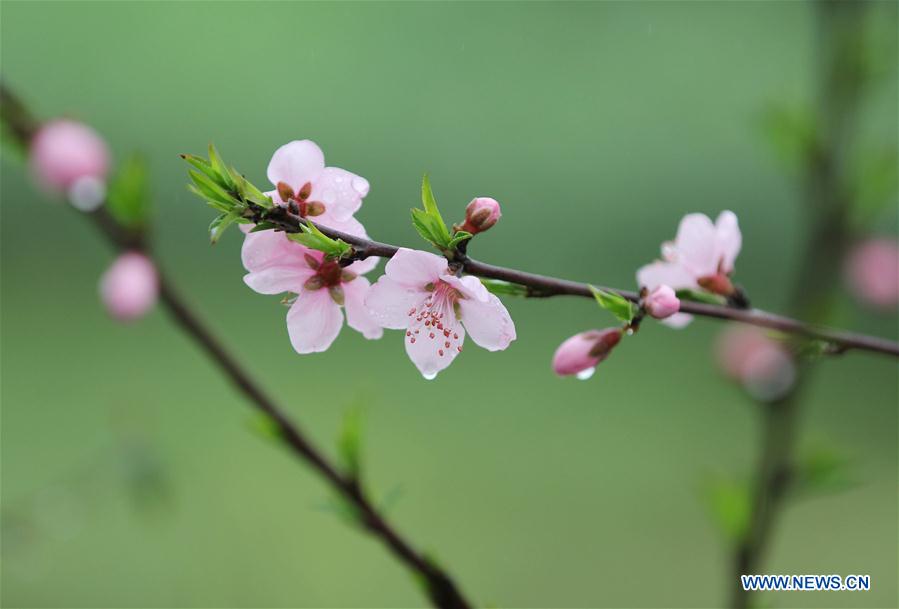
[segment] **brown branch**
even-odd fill
[[[225,348],[199,317],[185,302],[162,271],[157,261],[153,261],[159,273],[160,300],[180,328],[196,342],[248,400],[253,407],[262,412],[275,424],[280,438],[296,456],[317,472],[341,497],[354,507],[360,523],[367,531],[386,545],[393,555],[419,576],[424,583],[429,597],[433,604],[440,609],[468,609],[471,605],[448,574],[419,552],[395,530],[364,493],[358,479],[342,474],[309,439],[300,427],[289,419],[285,413]],[[3,121],[17,141],[26,149],[37,128],[37,122],[33,120],[25,107],[4,85],[0,83],[0,101]],[[86,215],[106,238],[118,249],[139,251],[152,256],[143,234],[125,229],[106,211],[105,205]]]
[[[738,322],[770,329],[797,336],[826,341],[834,345],[837,353],[852,349],[899,356],[899,343],[882,338],[810,324],[791,318],[756,309],[746,309],[682,300],[680,311],[698,316]],[[467,273],[484,278],[502,280],[528,287],[532,296],[546,297],[560,295],[567,295],[593,298],[589,284],[541,275],[485,263],[466,257],[461,260],[464,269]],[[340,239],[353,246],[357,259],[373,256],[391,258],[400,247],[354,236],[316,224],[323,233],[332,238]],[[300,225],[308,221],[280,206],[269,210],[258,209],[253,221],[264,221],[272,223],[285,232],[295,233],[300,231]],[[596,287],[616,292],[631,301],[637,302],[640,296],[637,292],[604,287],[592,283]]]

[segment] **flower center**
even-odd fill
[[[458,312],[457,305],[462,296],[456,289],[444,282],[439,281],[435,284],[430,284],[426,287],[431,293],[425,301],[418,307],[413,307],[407,312],[410,322],[405,338],[412,344],[422,340],[430,342],[437,355],[442,357],[454,350],[461,352],[462,348],[460,338],[456,326],[458,319]]]
[[[319,216],[325,212],[326,208],[325,204],[319,201],[310,201],[312,186],[311,182],[307,182],[296,194],[291,187],[284,182],[278,182],[277,187],[278,193],[282,199],[289,204],[293,204],[297,207],[297,212],[302,218]]]

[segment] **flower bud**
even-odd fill
[[[666,285],[660,285],[650,293],[643,300],[643,306],[648,314],[654,318],[659,319],[664,319],[669,317],[678,312],[680,307],[680,302],[672,288]]]
[[[884,309],[894,309],[899,303],[899,245],[896,241],[885,238],[874,238],[861,243],[850,252],[846,262],[844,272],[845,278],[855,296],[867,305]]]
[[[129,321],[139,319],[155,304],[158,294],[158,277],[153,263],[144,255],[136,252],[131,252],[120,255],[102,277],[100,283],[100,291],[101,299],[110,314],[115,318],[122,321]]]
[[[725,374],[742,385],[751,396],[759,401],[768,402],[776,400],[787,394],[795,383],[796,371],[793,357],[781,343],[771,338],[761,329],[749,326],[734,325],[723,332],[717,341],[716,352],[718,363]]]
[[[479,197],[472,200],[466,207],[466,217],[461,229],[470,233],[475,234],[485,231],[493,226],[498,221],[501,216],[500,204],[494,199],[486,197]]]
[[[553,368],[556,374],[563,376],[576,375],[579,379],[584,380],[592,376],[596,365],[605,359],[620,340],[622,333],[620,328],[610,328],[602,330],[592,330],[577,334],[564,341],[555,352],[553,359]]]
[[[46,123],[39,130],[30,143],[29,161],[33,175],[39,184],[50,190],[66,193],[75,186],[78,181],[84,179],[104,181],[108,170],[109,158],[107,146],[101,137],[89,126],[74,121],[62,119]]]

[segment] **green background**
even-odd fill
[[[456,220],[472,196],[491,195],[503,203],[503,221],[472,246],[473,255],[496,264],[630,288],[635,269],[653,258],[685,212],[737,212],[745,239],[736,274],[759,306],[783,311],[804,238],[797,176],[773,153],[759,129],[759,117],[772,102],[799,106],[814,96],[814,10],[803,2],[394,4],[2,2],[2,76],[43,117],[68,114],[91,123],[107,137],[117,157],[142,150],[152,167],[157,252],[175,282],[246,365],[331,454],[344,412],[361,404],[365,412],[365,465],[372,490],[391,501],[390,515],[400,529],[455,574],[471,597],[488,606],[717,606],[731,584],[728,545],[708,517],[699,491],[711,475],[747,473],[756,459],[757,406],[717,372],[711,348],[722,324],[702,319],[680,333],[651,323],[620,347],[589,382],[555,378],[548,365],[555,346],[574,332],[612,324],[609,316],[584,299],[507,300],[519,337],[505,353],[471,348],[434,382],[425,382],[405,356],[398,331],[372,343],[346,328],[328,353],[298,357],[290,347],[278,298],[258,296],[243,285],[237,230],[210,248],[204,231],[212,213],[185,190],[186,172],[177,152],[202,152],[209,141],[261,186],[271,152],[290,139],[312,138],[324,148],[327,162],[367,176],[373,188],[358,216],[378,240],[422,247],[407,217],[427,170],[445,215]],[[88,224],[31,185],[20,160],[6,148],[2,168],[2,601],[4,606],[383,606],[420,606],[425,602],[411,576],[376,542],[355,531],[330,510],[327,487],[283,450],[253,432],[247,405],[160,309],[133,326],[116,325],[98,305],[97,279],[113,255]],[[897,364],[885,357],[851,354],[821,363],[803,407],[802,444],[826,443],[851,456],[859,483],[847,491],[794,502],[782,516],[765,573],[871,573],[874,588],[868,593],[793,593],[767,597],[780,606],[896,606],[897,597]],[[883,2],[872,15],[885,77],[866,94],[861,126],[871,147],[896,142],[896,4]],[[833,323],[896,338],[896,316],[872,314],[841,293]],[[895,200],[876,227],[895,234]]]

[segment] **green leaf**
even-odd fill
[[[528,288],[522,285],[505,281],[489,279],[481,279],[481,283],[492,293],[496,295],[523,296],[522,297],[528,296]]]
[[[150,205],[147,170],[145,160],[140,155],[132,155],[123,164],[111,182],[107,199],[109,211],[119,223],[130,228],[137,228],[146,224],[149,215]]]
[[[353,479],[358,480],[361,472],[362,421],[363,420],[361,408],[352,408],[345,414],[337,444],[339,458],[347,474]]]
[[[239,220],[240,214],[239,209],[228,213],[224,213],[216,217],[209,226],[210,239],[212,244],[216,243],[227,228]]]
[[[759,122],[760,127],[774,150],[784,162],[796,166],[802,163],[811,156],[818,145],[818,127],[814,112],[807,107],[803,106],[790,107],[782,105],[772,104],[763,113]]]
[[[338,239],[332,239],[323,234],[312,222],[308,221],[300,225],[302,233],[291,233],[287,235],[289,239],[306,246],[315,249],[335,258],[340,258],[349,254],[352,249],[348,244]]]
[[[625,323],[629,323],[633,320],[635,313],[635,308],[632,303],[619,294],[614,292],[598,289],[591,285],[590,289],[599,306],[611,313],[617,318]]]
[[[458,245],[465,241],[469,240],[474,236],[470,233],[465,231],[455,231],[448,245],[450,249],[454,249],[458,247]]]
[[[214,145],[211,142],[208,147],[209,163],[213,170],[218,175],[217,183],[226,190],[233,190],[235,186],[230,172],[218,153]]]
[[[423,210],[413,210],[413,223],[419,234],[438,248],[445,251],[452,249],[451,243],[452,237],[440,213],[427,175],[425,174],[422,180],[421,194]]]
[[[253,432],[262,438],[268,440],[280,440],[283,438],[282,431],[278,424],[268,415],[261,412],[256,412],[251,418],[247,420],[247,427]]]
[[[238,202],[220,186],[214,182],[208,176],[193,170],[189,170],[188,172],[195,185],[201,192],[204,198],[224,204],[230,207],[237,206]]]
[[[181,157],[188,163],[203,173],[215,182],[217,179],[217,174],[210,164],[204,158],[189,154],[182,154]]]
[[[795,463],[793,490],[799,496],[826,494],[843,491],[852,487],[858,483],[851,460],[833,447],[824,445],[819,445],[804,450]]]
[[[711,516],[717,527],[728,540],[735,542],[743,539],[748,530],[751,516],[751,492],[749,484],[744,480],[737,480],[722,477],[708,481],[704,486],[702,495]]]
[[[689,289],[681,289],[676,291],[676,295],[680,300],[684,300],[716,305],[726,305],[726,299],[721,296],[707,292],[698,291]]]
[[[270,222],[260,222],[252,229],[248,232],[254,233],[255,232],[260,232],[266,230],[271,230],[279,227],[277,225]]]

